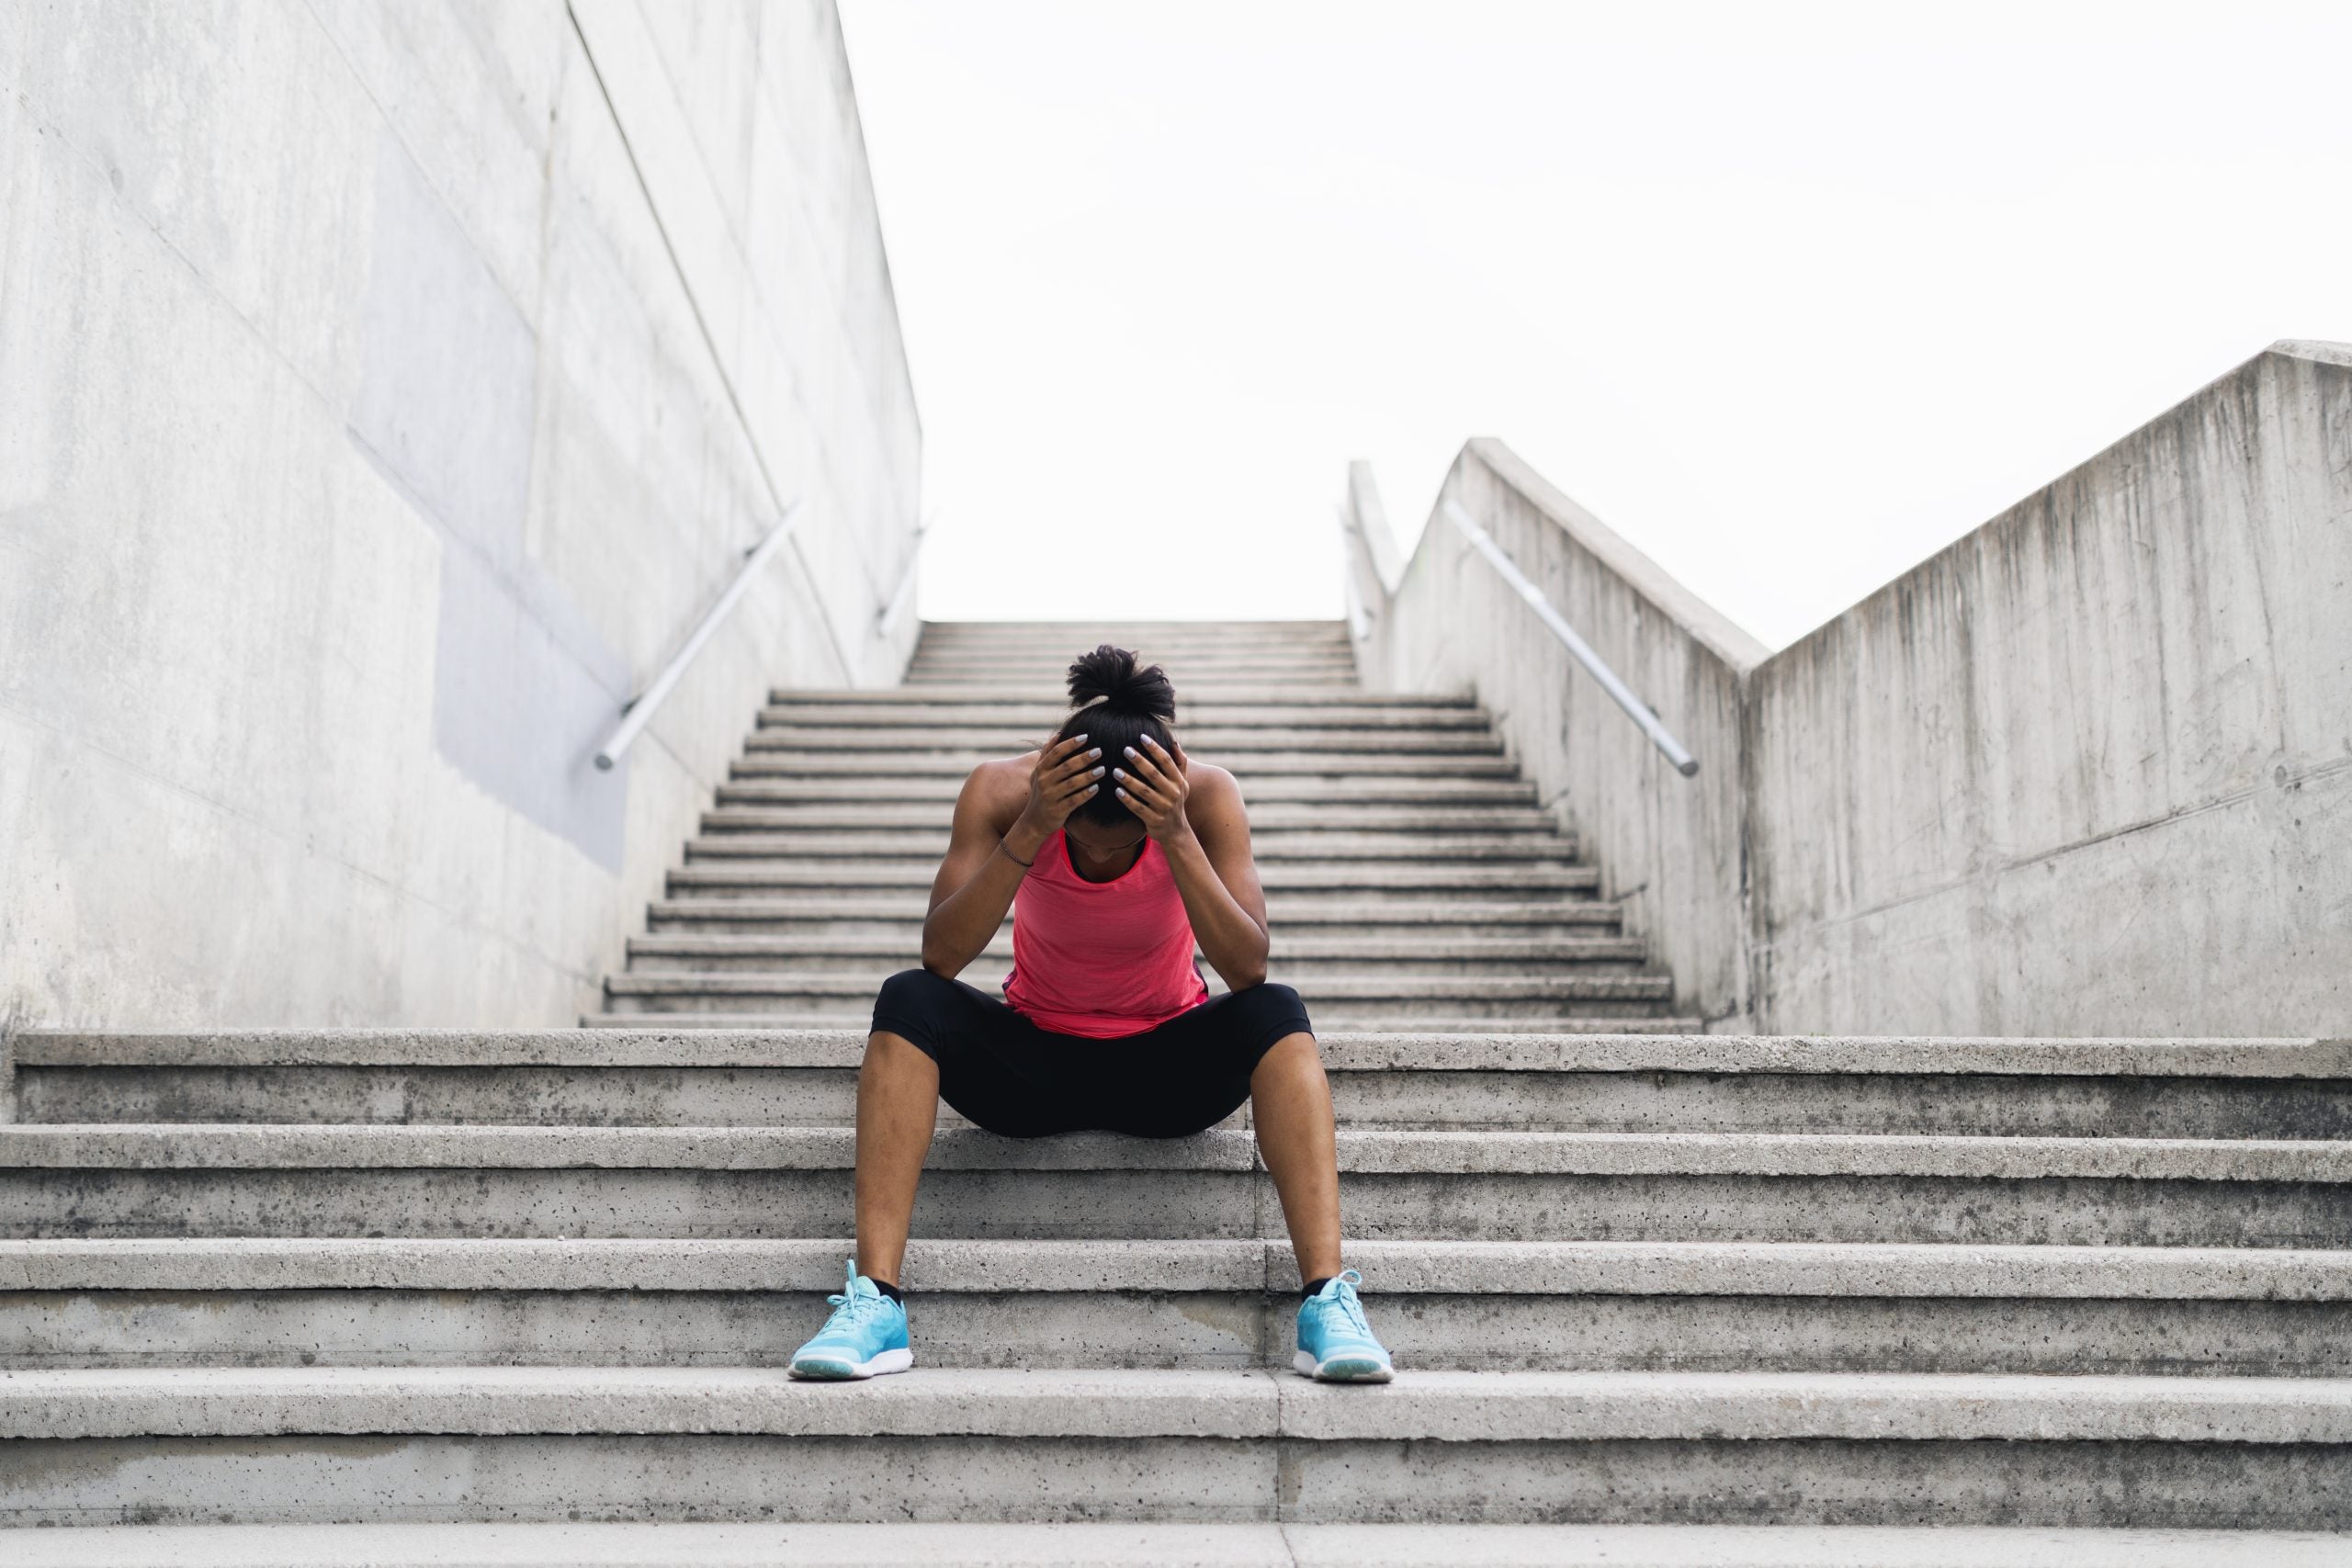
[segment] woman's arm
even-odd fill
[[[1195,774],[1179,742],[1172,755],[1147,738],[1138,750],[1123,759],[1114,776],[1124,801],[1162,845],[1203,954],[1230,987],[1238,990],[1265,981],[1269,944],[1263,894],[1251,850],[1247,812],[1238,784],[1227,770],[1204,764]]]
[[[1088,737],[1079,734],[1039,752],[1023,793],[1018,782],[1017,764],[983,763],[969,775],[958,797],[953,817],[950,847],[934,879],[922,944],[922,967],[951,979],[978,957],[1001,926],[1027,868],[1046,838],[1060,828],[1073,809],[1100,787],[1099,750],[1088,750]]]

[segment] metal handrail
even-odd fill
[[[692,661],[746,592],[752,575],[778,550],[790,534],[803,503],[797,500],[786,507],[781,519],[768,536],[746,552],[744,560],[730,581],[693,629],[683,646],[642,693],[623,705],[621,719],[594,757],[596,768],[609,772],[626,753]]]
[[[1540,588],[1527,578],[1495,541],[1456,502],[1449,498],[1442,502],[1440,510],[1516,592],[1574,657],[1642,730],[1684,777],[1695,775],[1700,764],[1660,721],[1656,713],[1641,701],[1556,610]]]
[[[1343,570],[1349,575],[1343,592],[1343,609],[1352,640],[1361,644],[1369,638],[1372,629],[1370,623],[1379,613],[1361,601],[1361,594],[1354,591],[1354,576],[1359,568],[1368,571],[1373,570],[1359,524],[1348,505],[1339,504],[1335,510],[1343,542]]]
[[[910,544],[908,561],[899,582],[888,602],[876,612],[874,626],[875,636],[887,637],[913,598],[922,543],[932,525],[929,521],[918,527]]]

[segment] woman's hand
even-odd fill
[[[1112,770],[1118,797],[1146,826],[1148,836],[1165,845],[1191,832],[1185,810],[1189,795],[1188,761],[1179,742],[1172,754],[1147,735],[1139,747],[1125,750],[1126,767]]]
[[[1028,803],[1014,829],[1039,843],[1063,827],[1072,811],[1099,789],[1104,770],[1097,765],[1101,749],[1088,749],[1088,736],[1080,733],[1042,750],[1031,775]]]

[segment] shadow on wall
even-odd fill
[[[379,141],[373,255],[366,312],[366,362],[347,430],[356,449],[442,535],[431,732],[439,756],[491,795],[617,874],[626,846],[627,770],[594,770],[590,739],[630,693],[630,663],[526,549],[538,340],[397,139],[387,130]]]
[[[1427,528],[1412,561],[1399,569],[1367,470],[1350,476],[1350,619],[1367,682],[1396,690],[1475,690],[1556,810],[1595,848],[1604,888],[1713,1027],[1778,1032],[2059,1035],[2352,1035],[2352,347],[2282,342],[1776,655],[1762,649],[1491,439],[1465,446],[1438,502],[1460,505],[1701,761],[1683,779],[1453,525]]]

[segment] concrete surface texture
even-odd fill
[[[636,6],[625,0],[363,4],[12,6],[0,15],[0,1012],[40,1022],[557,1022],[579,1012],[736,746],[743,716],[775,680],[854,686],[896,680],[914,631],[878,632],[876,615],[911,566],[921,438],[838,24],[830,4]],[[594,748],[794,498],[808,502],[798,530],[618,771],[595,772]]]
[[[1445,485],[1702,761],[1696,779],[1679,779],[1453,529],[1435,518],[1392,592],[1375,569],[1350,567],[1366,682],[1386,691],[1475,694],[1602,874],[1601,887],[1675,977],[1680,998],[1718,1027],[1769,1032],[1960,1034],[2352,1033],[2352,349],[2287,342],[2255,358],[1788,649],[1770,657],[1491,440],[1467,446]],[[1382,526],[1365,475],[1351,475],[1350,521],[1358,536]]]
[[[1955,1529],[1710,1526],[975,1525],[580,1524],[87,1528],[22,1532],[9,1542],[19,1568],[925,1568],[935,1563],[980,1568],[2337,1568],[2352,1545],[2345,1537],[2317,1533],[1996,1529]]]

